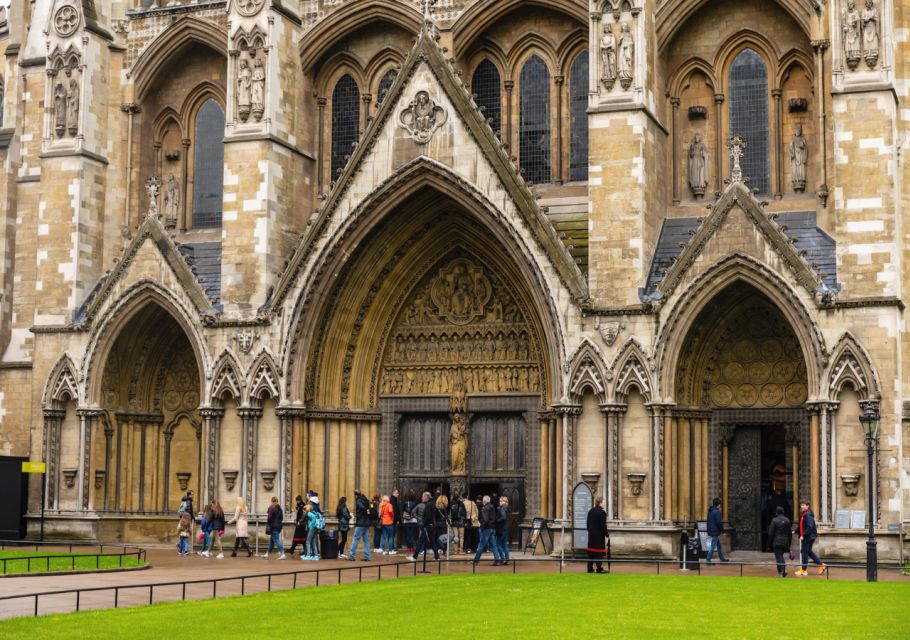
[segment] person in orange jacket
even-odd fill
[[[382,529],[382,534],[380,546],[383,555],[391,555],[396,554],[394,547],[394,508],[388,495],[383,495],[381,499],[379,510],[380,522]]]

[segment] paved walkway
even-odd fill
[[[420,576],[424,565],[410,563],[404,554],[385,556],[374,552],[372,562],[337,560],[303,561],[291,556],[283,561],[241,555],[236,558],[205,558],[198,556],[181,557],[170,547],[147,548],[150,568],[138,571],[0,578],[0,596],[17,596],[9,600],[0,600],[0,618],[35,614],[35,593],[76,589],[99,589],[78,594],[78,609],[97,609],[132,606],[185,599],[202,599],[328,584],[337,584],[390,579],[407,576]],[[758,559],[753,553],[733,552],[730,563],[700,564],[700,571],[680,571],[678,563],[668,564],[617,561],[612,564],[612,573],[773,577],[777,574],[773,561],[741,565],[736,562],[754,562]],[[426,568],[432,574],[505,573],[561,573],[558,559],[514,553],[511,557],[520,561],[506,567],[492,567],[488,554],[475,568],[467,555],[452,557],[453,562],[428,562]],[[74,611],[77,606],[77,594],[70,593],[40,597],[37,613],[42,614]],[[834,566],[822,577],[810,569],[809,579],[865,579],[865,568],[845,568]],[[879,570],[879,580],[910,580],[895,570]],[[586,571],[585,562],[565,562],[561,572],[578,573]],[[164,586],[175,581],[201,581],[195,584]],[[285,575],[266,577],[267,573],[281,573]]]

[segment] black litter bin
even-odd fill
[[[697,535],[690,537],[687,531],[683,530],[680,535],[680,568],[684,570],[698,570],[699,566],[699,555],[700,547],[699,540]]]
[[[325,529],[319,532],[321,555],[322,559],[337,559],[338,555],[338,548],[339,544],[338,539],[338,531],[333,529]]]

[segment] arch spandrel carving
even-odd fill
[[[399,395],[450,394],[461,375],[467,393],[540,393],[543,372],[527,320],[507,282],[500,276],[465,253],[459,252],[444,260],[427,274],[413,291],[398,316],[387,341],[383,359],[380,393]]]

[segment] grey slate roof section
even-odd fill
[[[789,238],[796,239],[795,247],[797,251],[805,251],[805,259],[821,277],[825,285],[834,291],[840,290],[840,286],[837,282],[836,265],[836,242],[832,237],[816,226],[816,215],[814,211],[780,213],[776,220]],[[656,290],[668,270],[683,251],[683,246],[691,240],[692,234],[699,227],[698,218],[670,218],[664,220],[661,231],[649,270],[645,286],[639,289],[639,299],[643,302],[652,301],[660,297]]]
[[[187,262],[211,302],[216,305],[220,300],[222,246],[220,242],[183,243],[178,247],[181,254],[186,255]]]

